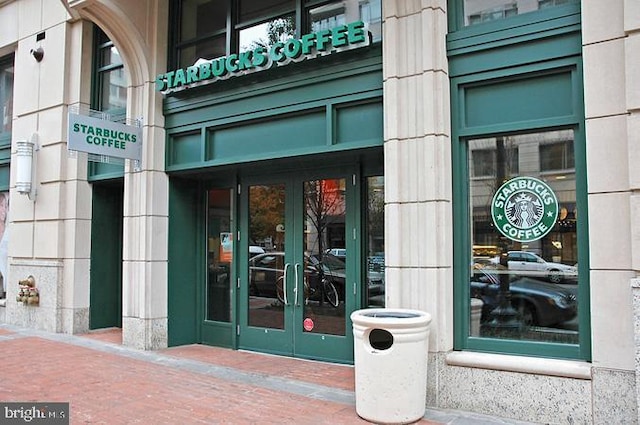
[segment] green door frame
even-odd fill
[[[345,178],[345,196],[347,208],[345,219],[345,242],[348,255],[346,268],[345,291],[345,327],[343,336],[307,332],[303,331],[303,310],[301,300],[296,300],[292,287],[295,279],[289,278],[289,307],[285,309],[284,330],[248,326],[248,309],[249,269],[240,265],[248,264],[248,238],[240,238],[238,272],[240,279],[240,287],[237,299],[237,309],[239,313],[238,330],[238,347],[277,354],[347,363],[353,362],[353,337],[349,318],[350,312],[360,308],[361,286],[354,283],[362,281],[357,235],[362,233],[353,229],[359,229],[360,221],[359,179],[357,167],[348,167],[307,170],[298,170],[269,177],[249,176],[241,179],[240,235],[249,235],[249,205],[248,186],[256,184],[284,183],[286,188],[286,201],[285,205],[286,229],[294,229],[285,233],[285,247],[293,247],[285,252],[285,263],[292,264],[288,274],[296,276],[294,268],[296,264],[304,264],[302,237],[304,228],[303,217],[303,181],[325,178]]]

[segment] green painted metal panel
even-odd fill
[[[89,324],[91,329],[97,329],[109,327],[122,327],[122,261],[123,205],[124,189],[122,184],[109,185],[101,184],[93,184],[91,238],[90,292],[90,309]]]
[[[223,128],[210,132],[207,154],[207,160],[219,159],[260,157],[266,154],[303,149],[326,145],[326,138],[325,115],[323,111],[253,123],[237,127]]]
[[[196,132],[189,132],[189,133],[172,136],[169,141],[169,164],[182,164],[202,161],[201,151],[202,145],[202,139],[200,131]]]
[[[124,165],[120,164],[114,164],[98,162],[88,161],[88,181],[92,182],[97,181],[115,179],[124,177]]]
[[[212,119],[241,115],[255,111],[290,105],[302,105],[309,102],[338,97],[345,94],[363,92],[382,88],[382,52],[379,44],[367,49],[361,49],[331,58],[321,58],[253,74],[226,81],[220,81],[210,85],[190,89],[166,96],[163,104],[165,116],[165,127],[169,129]]]
[[[11,133],[4,133],[0,135],[0,191],[8,191],[10,187],[10,172],[11,150]]]
[[[483,50],[476,46],[453,53],[449,53],[450,63],[449,67],[450,77],[456,77],[496,69],[502,69],[508,67],[539,63],[557,58],[560,51],[562,56],[568,56],[579,55],[582,50],[579,24],[562,31],[557,30],[549,33],[549,38],[541,38],[539,34],[527,37],[527,40],[519,44],[509,44],[488,49],[490,47],[483,44]],[[554,36],[553,32],[563,32],[560,36]],[[523,51],[523,44],[526,48]]]
[[[203,243],[202,230],[204,219],[202,215],[204,204],[201,194],[201,186],[197,181],[172,178],[169,185],[168,266],[168,345],[173,346],[199,342],[200,310],[200,301],[205,257]]]
[[[507,81],[471,86],[464,89],[465,109],[465,127],[474,127],[519,122],[574,115],[572,85],[572,74],[568,72],[562,72],[523,79],[515,79]]]
[[[345,107],[340,107],[336,108],[336,143],[340,144],[369,141],[373,145],[377,145],[382,143],[384,139],[383,130],[383,106],[381,101],[374,103],[362,104]]]
[[[0,163],[10,162],[11,156],[11,141],[10,139],[8,140],[3,141],[5,142],[0,142]]]
[[[10,187],[10,165],[8,164],[3,164],[1,165],[0,166],[0,191],[8,191]]]
[[[171,104],[172,109],[168,109],[169,105],[165,105],[166,118],[165,123],[166,128],[170,129],[198,122],[209,122],[215,119],[219,121],[226,118],[238,120],[239,116],[259,111],[265,111],[285,107],[293,107],[300,110],[307,109],[316,102],[322,105],[342,96],[357,93],[364,93],[382,89],[382,72],[378,69],[370,69],[366,73],[358,75],[345,74],[342,79],[338,79],[334,74],[331,79],[323,78],[313,79],[276,86],[259,87],[253,86],[254,91],[222,95],[218,94],[201,99],[191,99],[189,106],[179,103]]]
[[[201,340],[203,344],[230,348],[234,348],[233,343],[234,327],[232,323],[210,322],[204,322],[201,326]]]
[[[383,145],[382,120],[376,117],[373,128],[367,119],[377,115],[376,110],[382,110],[382,61],[380,45],[370,48],[338,56],[342,60],[319,58],[306,64],[297,64],[235,79],[186,90],[166,97],[164,103],[165,121],[168,137],[166,163],[167,171],[186,170],[278,158],[321,153]],[[353,109],[357,103],[378,103],[362,107],[360,111]],[[356,120],[357,124],[345,124],[346,117]],[[337,113],[333,110],[347,108]],[[341,117],[342,124],[336,126]]]

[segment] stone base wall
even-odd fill
[[[122,328],[122,342],[124,346],[132,347],[137,349],[146,350],[154,350],[168,347],[167,334],[168,336],[167,318],[151,319],[144,319],[132,317],[123,317]]]
[[[462,410],[538,423],[569,424],[596,424],[605,423],[626,424],[637,423],[638,414],[636,409],[635,390],[635,373],[631,371],[624,371],[585,366],[591,370],[589,379],[570,377],[468,367],[454,366],[447,363],[447,353],[429,353],[427,392],[427,407]],[[522,363],[526,364],[529,359],[522,357]]]
[[[63,261],[39,261],[13,260],[10,265],[8,278],[6,284],[6,291],[7,295],[5,317],[6,323],[23,327],[53,332],[64,332],[61,316],[63,297],[63,281],[62,277],[63,269]],[[33,276],[35,284],[39,294],[39,305],[30,305],[16,300],[20,290],[18,282],[29,277]]]

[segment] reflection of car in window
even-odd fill
[[[560,286],[513,274],[503,266],[495,264],[491,265],[475,263],[472,271],[470,293],[471,297],[481,299],[484,303],[480,320],[484,322],[491,320],[491,312],[499,305],[500,280],[502,276],[508,276],[511,299],[511,304],[518,313],[522,324],[536,326],[548,326],[565,322],[574,319],[577,313],[577,298],[573,290],[567,289]]]
[[[258,254],[249,259],[249,278],[251,295],[272,298],[278,298],[277,286],[284,273],[284,252],[270,252],[262,254]],[[320,279],[327,278],[336,288],[339,301],[344,301],[345,292],[346,266],[345,262],[339,258],[330,254],[317,254],[309,255],[305,254],[305,278],[311,288],[319,288]],[[367,292],[369,297],[384,295],[384,282],[368,280]]]
[[[340,259],[344,260],[346,257],[346,249],[342,248],[331,248],[333,249],[328,249],[325,253],[330,254]]]
[[[263,254],[266,252],[265,249],[259,246],[252,245],[250,246],[249,247],[249,256],[252,257],[259,254]]]
[[[554,283],[560,283],[564,281],[577,281],[577,268],[573,266],[552,262],[548,262],[534,253],[523,251],[509,251],[507,258],[509,270],[517,271],[519,275],[524,275],[544,279]]]

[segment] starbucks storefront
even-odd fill
[[[245,54],[231,55],[161,75],[156,86],[165,92],[164,108],[167,134],[166,169],[170,176],[169,219],[168,345],[201,343],[346,363],[352,362],[353,352],[350,312],[363,307],[384,305],[384,219],[382,54],[378,36],[369,32],[371,25],[358,21],[275,43],[271,48],[256,47]],[[274,63],[260,70],[263,61]]]

